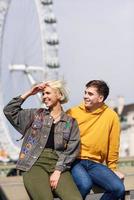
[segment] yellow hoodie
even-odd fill
[[[88,112],[86,111],[83,103],[78,106],[74,107],[67,111],[67,113],[76,119],[78,123],[80,129],[81,139],[81,148],[79,156],[80,159],[90,159],[96,162],[102,163],[105,161],[108,167],[113,170],[116,170],[117,166],[117,162],[119,154],[119,150],[120,130],[120,126],[119,119],[116,113],[106,105],[104,104],[99,108],[96,110],[92,112]]]

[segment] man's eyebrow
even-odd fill
[[[87,91],[86,90],[83,92],[88,93],[94,94],[92,93],[94,92]]]

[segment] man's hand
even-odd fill
[[[58,183],[61,173],[60,171],[56,170],[51,174],[50,179],[50,184],[52,188],[52,189],[56,189]]]
[[[124,180],[125,176],[122,172],[118,171],[114,171],[115,174],[122,180]]]

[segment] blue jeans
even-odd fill
[[[114,172],[104,165],[99,163],[94,162],[90,160],[76,160],[72,168],[71,172],[75,182],[84,200],[86,197],[86,196],[90,191],[94,184],[104,189],[105,192],[104,193],[101,198],[101,200],[115,200],[124,199],[125,190],[124,185],[122,181]]]

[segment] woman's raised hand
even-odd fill
[[[38,94],[36,93],[41,92],[45,89],[44,88],[48,86],[48,83],[47,82],[43,82],[35,85],[29,90],[22,95],[21,96],[22,99],[25,99],[30,96],[33,95]]]
[[[45,83],[40,83],[32,87],[31,92],[30,90],[31,95],[34,95],[38,93],[38,92],[42,92],[47,85],[48,87],[48,84],[44,82]]]

